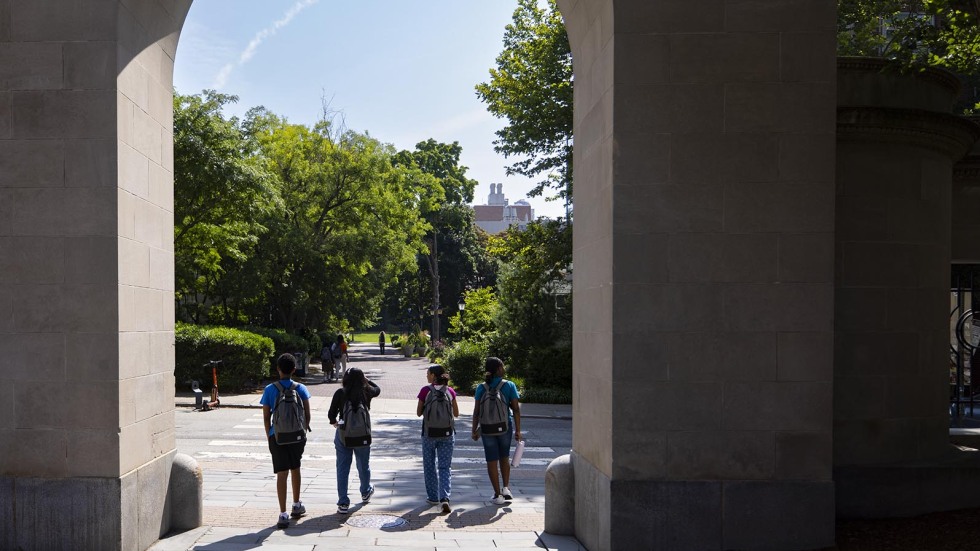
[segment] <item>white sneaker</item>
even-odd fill
[[[507,487],[503,487],[501,493],[502,497],[507,501],[512,501],[513,498],[510,489]]]
[[[506,504],[506,501],[503,496],[499,495],[495,495],[491,500],[491,502],[495,505],[502,505]]]

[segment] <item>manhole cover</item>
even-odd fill
[[[370,514],[366,515],[355,515],[346,521],[347,526],[366,528],[391,528],[401,526],[406,523],[406,519],[391,515],[385,515]]]

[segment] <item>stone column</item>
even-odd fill
[[[953,264],[980,264],[980,143],[978,143],[961,159],[954,165],[952,185],[952,212],[951,259]],[[980,124],[980,118],[973,117],[969,119],[975,124]]]
[[[190,3],[158,0],[92,0],[84,2],[33,0],[29,2],[0,2],[0,386],[0,516],[0,548],[124,550],[146,549],[170,528],[167,492],[175,445],[173,416],[172,71],[177,32]]]
[[[962,476],[977,478],[969,471],[945,471],[944,465],[959,461],[948,435],[951,178],[953,162],[962,156],[980,135],[976,126],[949,113],[960,83],[950,74],[933,70],[906,75],[883,71],[882,61],[856,58],[840,60],[838,114],[834,400],[834,462],[838,491],[838,514],[844,518],[909,515],[969,505],[960,498],[975,494]]]
[[[638,0],[569,0],[561,5],[569,26],[575,61],[575,209],[574,460],[576,535],[589,549],[809,549],[831,546],[834,538],[834,490],[831,478],[834,194],[835,18],[834,3],[824,0],[786,2]]]

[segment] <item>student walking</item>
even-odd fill
[[[339,354],[337,357],[337,363],[339,368],[338,373],[341,378],[346,374],[348,358],[348,344],[343,334],[337,334],[337,350]]]
[[[422,448],[424,476],[427,501],[430,505],[441,505],[442,512],[450,514],[451,477],[451,467],[455,442],[454,419],[460,415],[455,390],[448,386],[449,376],[441,365],[433,365],[428,368],[426,375],[429,384],[422,387],[418,395],[417,416],[423,417],[422,432]]]
[[[291,478],[293,503],[291,513],[291,517],[298,518],[305,514],[306,510],[300,499],[301,476],[300,471],[301,461],[306,441],[306,432],[310,431],[311,411],[309,402],[310,393],[304,385],[290,380],[297,363],[296,358],[290,354],[283,354],[277,358],[276,366],[280,381],[266,386],[260,401],[262,405],[264,426],[272,459],[276,480],[277,493],[280,511],[276,528],[285,528],[289,526],[290,515],[286,511],[287,478]]]
[[[350,500],[348,494],[349,478],[352,460],[355,461],[360,483],[361,498],[363,503],[368,503],[375,490],[371,483],[371,474],[369,462],[371,437],[369,412],[371,400],[380,394],[380,387],[367,379],[359,368],[350,368],[343,378],[342,387],[335,392],[328,411],[329,422],[337,429],[334,440],[336,455],[337,485],[338,491],[338,513],[345,514],[349,512]]]
[[[379,341],[380,355],[385,355],[386,337],[386,333],[382,330],[379,334]]]
[[[510,475],[509,455],[512,439],[515,433],[518,441],[522,440],[519,394],[515,384],[504,379],[505,370],[503,362],[499,358],[488,357],[485,364],[485,382],[478,386],[475,393],[475,403],[472,426],[472,440],[482,439],[488,474],[494,491],[493,504],[502,505],[513,500],[509,487]],[[498,477],[498,464],[500,477],[503,483],[502,488]]]

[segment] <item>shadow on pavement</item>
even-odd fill
[[[277,530],[271,527],[259,531],[239,535],[231,536],[221,540],[209,543],[194,546],[194,551],[224,551],[228,549],[229,545],[234,545],[235,549],[239,549],[243,550],[262,547],[263,542],[273,533]],[[241,547],[244,545],[254,547]]]

